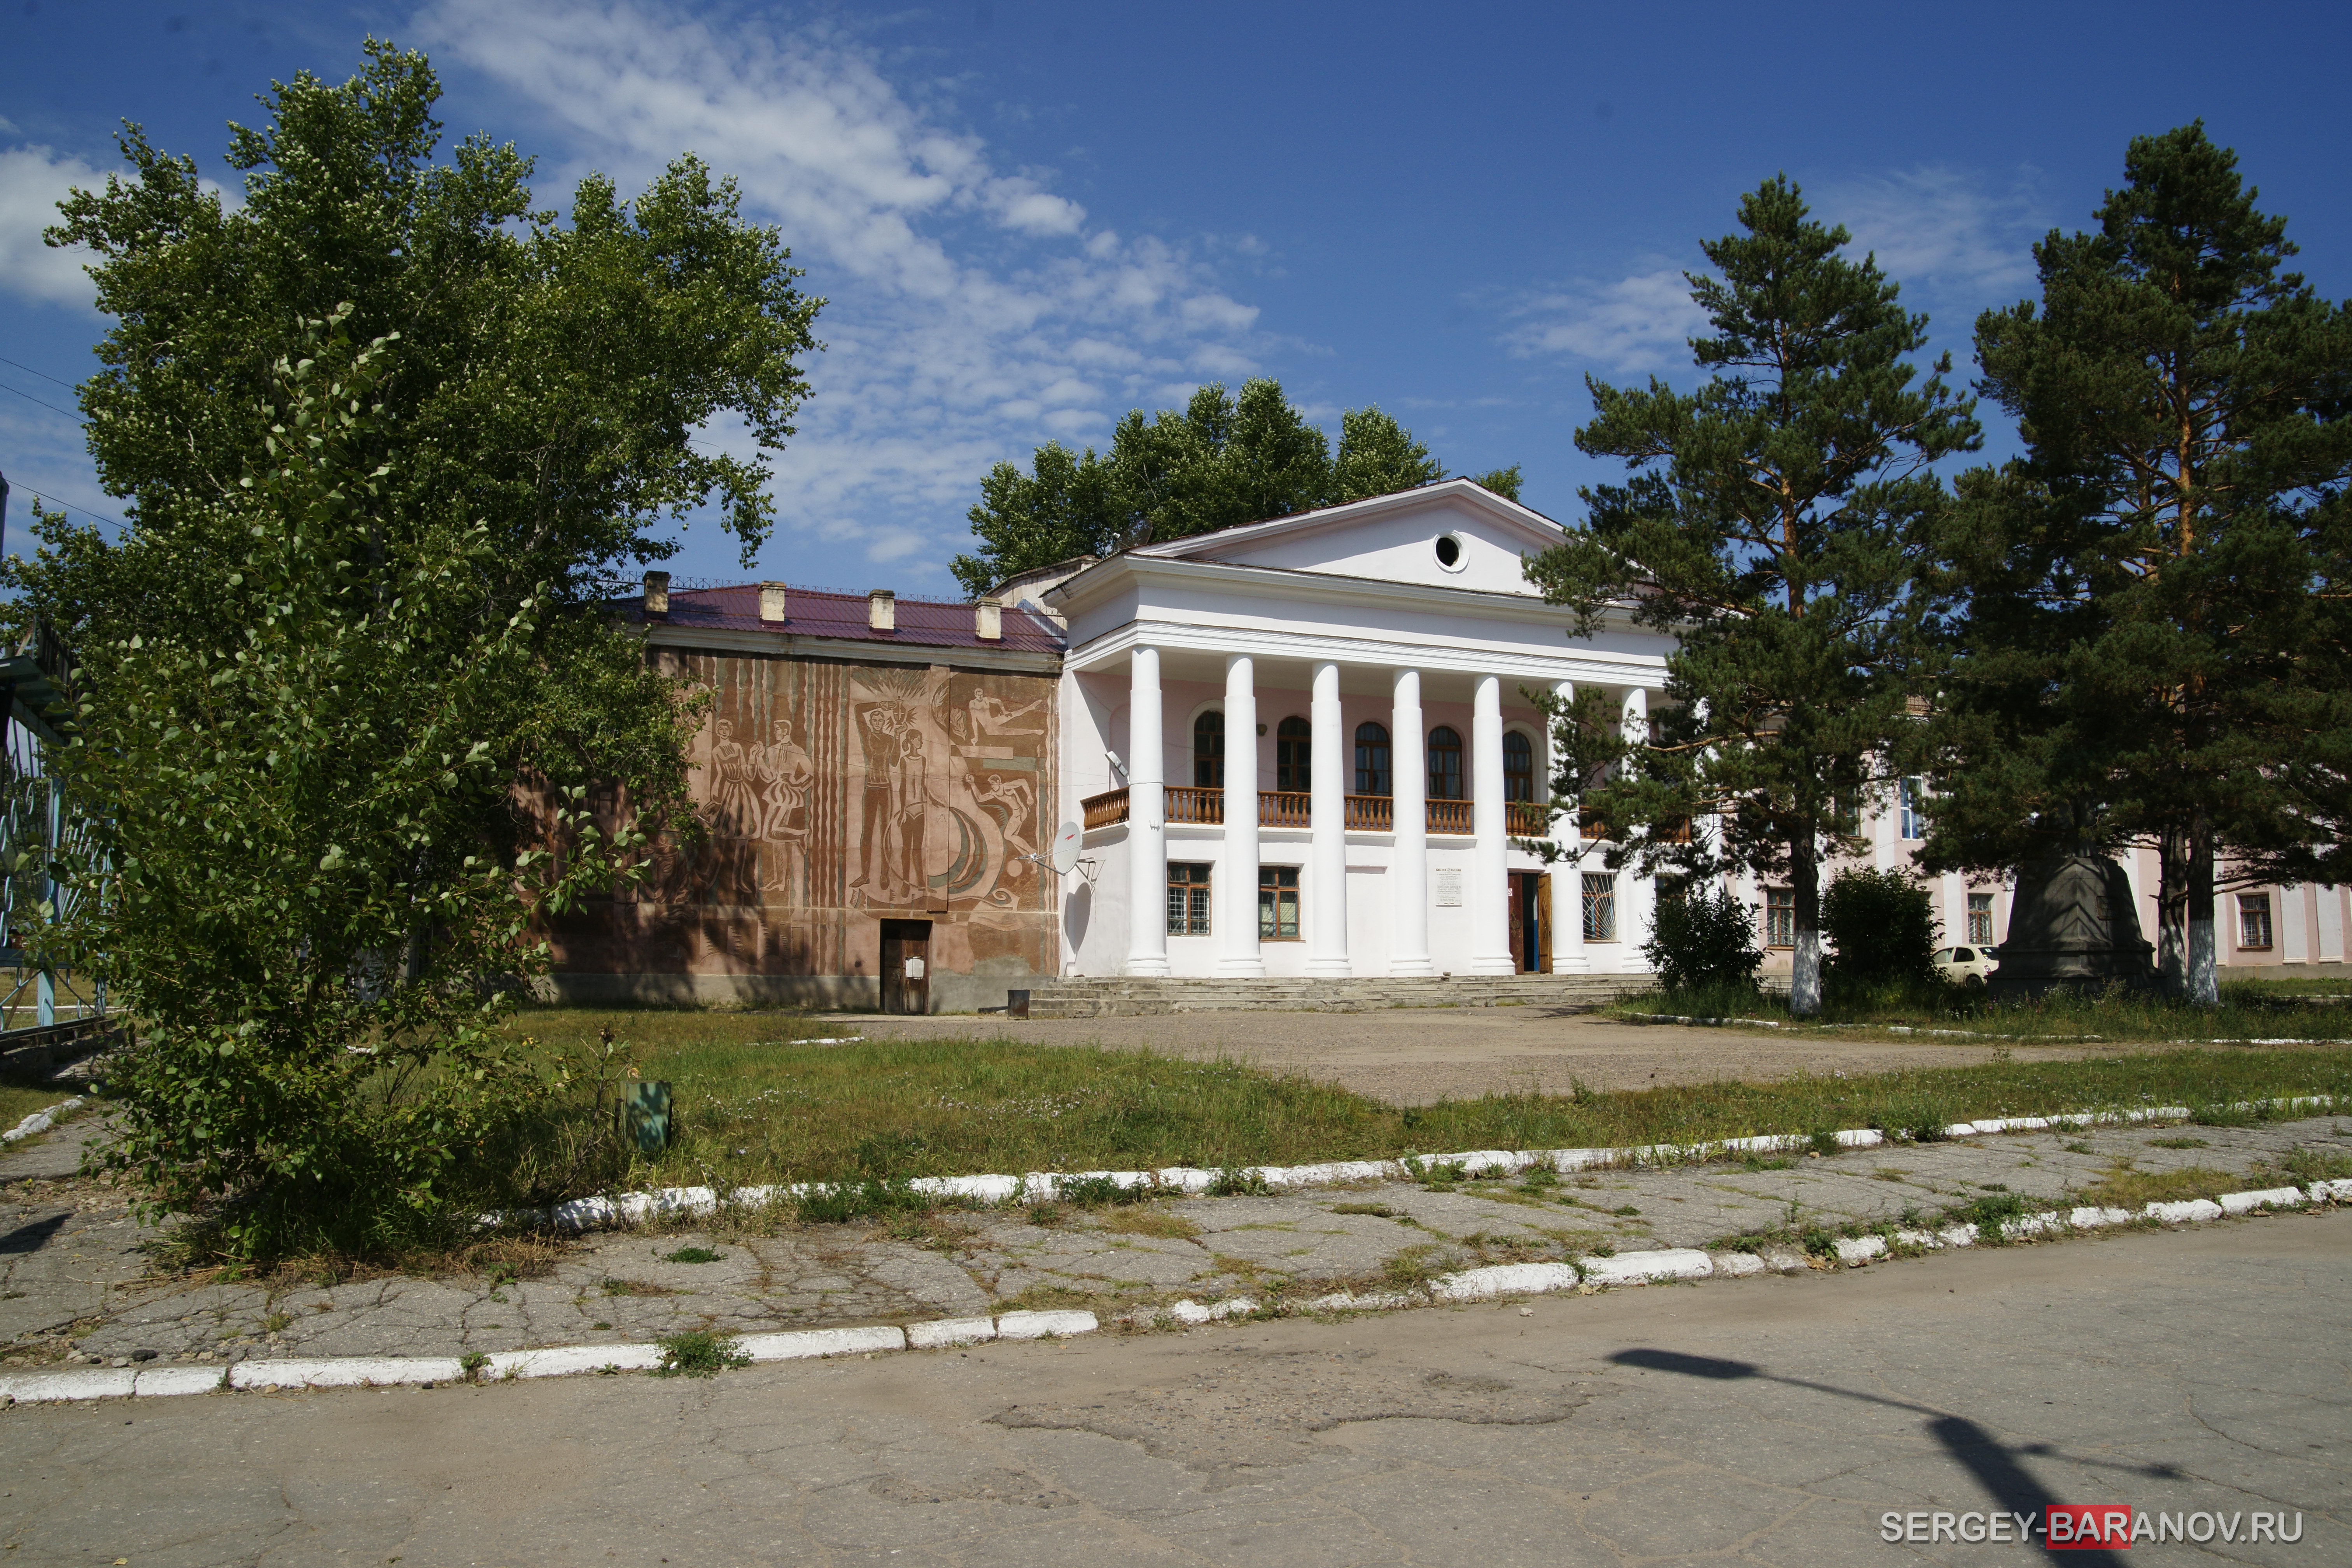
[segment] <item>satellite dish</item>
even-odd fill
[[[1050,863],[1057,875],[1066,875],[1076,865],[1079,857],[1083,835],[1080,826],[1074,822],[1065,822],[1054,839]]]

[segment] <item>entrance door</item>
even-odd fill
[[[1544,963],[1548,941],[1538,906],[1538,889],[1540,879],[1536,873],[1508,872],[1510,947],[1516,972],[1524,973],[1538,972]]]
[[[881,982],[883,1012],[894,1014],[929,1014],[929,942],[932,922],[926,921],[886,920],[881,922]]]
[[[1532,906],[1534,927],[1538,934],[1535,972],[1549,973],[1553,968],[1551,876],[1548,873],[1539,873],[1533,878]]]

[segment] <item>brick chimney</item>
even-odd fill
[[[647,616],[666,616],[669,609],[668,596],[671,574],[660,571],[646,571],[643,578],[644,611]]]
[[[982,641],[1001,641],[1003,637],[1003,614],[1001,602],[993,597],[982,597],[975,604],[975,635]]]
[[[788,588],[786,584],[780,582],[764,582],[760,584],[759,596],[759,616],[761,622],[781,623],[788,618]]]
[[[895,595],[892,590],[879,589],[868,592],[868,624],[870,629],[879,631],[895,631]]]

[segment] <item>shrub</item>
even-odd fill
[[[751,1357],[743,1351],[739,1342],[704,1331],[693,1331],[660,1338],[657,1342],[662,1347],[661,1360],[652,1374],[658,1377],[688,1376],[706,1378],[714,1377],[722,1370],[750,1365]]]
[[[1763,955],[1757,945],[1754,910],[1720,886],[1702,886],[1671,899],[1662,899],[1657,906],[1653,935],[1641,951],[1658,973],[1662,986],[1670,992],[1718,991],[1751,992]]]
[[[1849,870],[1839,871],[1827,889],[1822,900],[1822,927],[1831,952],[1824,963],[1824,984],[1844,994],[1893,988],[1934,988],[1939,981],[1932,959],[1937,939],[1931,895],[1901,871]]]

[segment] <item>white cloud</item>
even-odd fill
[[[57,205],[72,187],[101,184],[103,174],[80,159],[36,143],[0,150],[0,287],[27,299],[42,302],[91,308],[96,293],[84,268],[86,258],[79,249],[49,248],[42,239],[43,231],[58,221]]]
[[[1636,273],[1609,283],[1580,282],[1526,298],[1512,312],[1519,321],[1505,340],[1520,355],[1566,354],[1616,372],[1660,370],[1690,363],[1687,340],[1706,328],[1706,316],[1691,300],[1688,283],[1681,268],[1667,267]]]
[[[601,167],[630,188],[651,179],[671,157],[690,150],[740,184],[748,216],[778,225],[809,275],[805,286],[831,300],[817,327],[829,351],[815,360],[800,435],[776,465],[782,532],[770,559],[804,561],[813,542],[937,580],[948,556],[968,547],[963,516],[987,468],[1049,438],[1105,439],[1117,415],[1204,360],[1243,369],[1257,310],[1230,298],[1183,248],[1087,225],[1087,213],[1034,170],[1001,167],[985,142],[899,89],[873,50],[836,30],[771,31],[751,19],[730,19],[722,35],[658,0],[431,0],[417,23],[441,58],[462,61],[533,104],[566,133],[569,173]]]
[[[1976,304],[1989,304],[2030,291],[2035,275],[2029,246],[2045,231],[2049,222],[2024,179],[2006,191],[1992,189],[1980,176],[1945,167],[1925,166],[1906,172],[1829,185],[1816,193],[1816,208],[1823,218],[1842,224],[1853,233],[1854,249],[1874,253],[1881,268],[1896,281]]]

